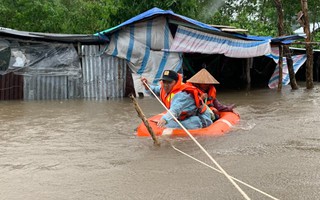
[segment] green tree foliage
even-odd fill
[[[225,3],[218,11],[209,21],[212,23],[220,24],[231,25],[241,28],[248,29],[250,34],[257,35],[269,35],[274,37],[278,35],[277,24],[277,14],[275,6],[273,0],[226,0]],[[285,31],[288,34],[293,34],[293,30],[298,28],[300,26],[297,20],[297,14],[301,9],[301,5],[300,1],[294,0],[283,0],[284,15]],[[311,22],[319,22],[319,15],[320,5],[318,0],[308,0],[309,10],[311,18],[310,19]]]
[[[155,0],[36,0],[32,1],[28,0],[2,0],[0,7],[0,11],[3,17],[0,20],[0,26],[10,28],[21,30],[39,32],[74,33],[94,33],[117,25],[151,8],[156,7],[166,10],[171,10],[179,14],[199,20],[214,15],[211,13],[214,2],[221,2],[218,4],[223,4],[223,0],[161,0],[163,1]]]
[[[96,1],[90,0],[32,0],[34,1],[26,0],[2,0],[0,7],[0,12],[3,17],[0,20],[0,26],[10,28],[27,31],[61,33],[74,33],[83,34],[87,33],[90,34],[101,29],[101,27],[110,26],[110,16],[113,12],[113,7],[112,0]]]
[[[237,1],[227,0],[225,4],[214,17],[212,20],[215,21],[219,20],[220,24],[224,24],[246,29],[248,30],[249,34],[260,35],[269,35],[273,36],[277,35],[277,13],[272,1],[246,0],[239,0]],[[222,22],[218,19],[221,15],[225,17],[223,18],[228,20]]]
[[[151,8],[156,7],[166,10],[171,10],[178,14],[180,14],[209,24],[228,25],[249,30],[249,34],[256,35],[264,35],[277,36],[277,12],[272,0],[172,0],[74,0],[1,0],[0,9],[1,16],[0,21],[0,26],[10,28],[27,31],[59,33],[90,34],[110,28],[119,24]],[[294,0],[283,0],[286,33],[292,34],[292,28],[298,28],[299,25],[296,19],[297,14],[301,9],[300,1]],[[310,15],[310,21],[315,22],[319,21],[320,5],[317,0],[308,0]]]
[[[160,8],[164,10],[169,10],[169,9],[179,14],[184,15],[191,18],[196,18],[199,10],[198,2],[200,1],[196,0],[161,0],[163,1],[155,0],[116,0],[114,2],[116,6],[116,12],[112,14],[110,16],[112,20],[111,25],[115,26],[130,18],[150,9],[156,7]]]

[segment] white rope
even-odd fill
[[[218,164],[216,160],[213,159],[213,158],[201,145],[191,134],[176,118],[172,113],[163,103],[152,90],[149,86],[144,80],[143,82],[149,90],[161,104],[173,118],[179,125],[188,135],[198,146],[210,159],[219,169],[227,178],[235,187],[242,195],[245,199],[250,200],[250,199],[247,195],[237,184],[231,177],[232,176],[228,175],[226,171]]]
[[[184,155],[204,165],[220,173],[221,173],[223,172],[205,163],[204,162],[199,160],[184,152],[177,148],[173,145],[172,145],[170,141],[168,141],[172,147],[174,149]],[[252,189],[266,196],[272,198],[270,199],[278,200],[279,200],[279,199],[272,196],[252,186],[234,177],[230,176],[232,179]]]

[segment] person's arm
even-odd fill
[[[203,92],[200,93],[200,98],[206,103],[208,99],[208,94]]]
[[[234,104],[230,105],[227,106],[222,104],[215,98],[214,102],[213,103],[215,108],[220,112],[220,111],[229,112],[233,112],[233,108],[236,106]]]

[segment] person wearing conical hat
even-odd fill
[[[217,117],[219,117],[219,112],[223,112],[222,111],[226,112],[228,111],[233,112],[234,105],[227,106],[222,104],[217,100],[216,95],[216,89],[213,84],[219,84],[219,83],[207,70],[203,68],[193,76],[191,78],[187,80],[187,84],[190,84],[198,88],[201,92],[201,97],[203,100],[213,112],[216,116]]]

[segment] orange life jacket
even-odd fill
[[[197,112],[201,114],[205,112],[206,111],[206,107],[203,101],[200,97],[199,90],[195,87],[188,84],[184,84],[182,81],[182,76],[180,73],[177,82],[172,89],[168,94],[164,91],[163,87],[163,83],[161,82],[160,98],[167,108],[170,109],[171,103],[172,100],[175,94],[179,92],[186,92],[189,94],[191,94],[194,99],[196,107],[197,107]],[[183,120],[193,115],[198,114],[196,113],[191,113],[183,110],[178,118],[179,120]]]
[[[208,97],[212,97],[214,100],[216,97],[216,88],[212,85],[210,85],[209,92],[208,93]]]
[[[208,92],[204,91],[199,88],[196,88],[200,91],[199,92],[200,97],[202,95],[200,94],[207,93],[208,97],[207,96],[206,102],[205,102],[212,111],[219,116],[219,112],[214,106],[214,102],[216,98],[216,88],[212,85],[210,85],[209,90]],[[186,84],[191,85],[195,87],[192,83],[188,83]]]
[[[207,94],[208,94],[208,97],[206,103],[211,110],[216,114],[219,115],[219,110],[218,112],[217,108],[214,107],[214,102],[216,98],[216,88],[212,85],[210,85],[209,90]]]

